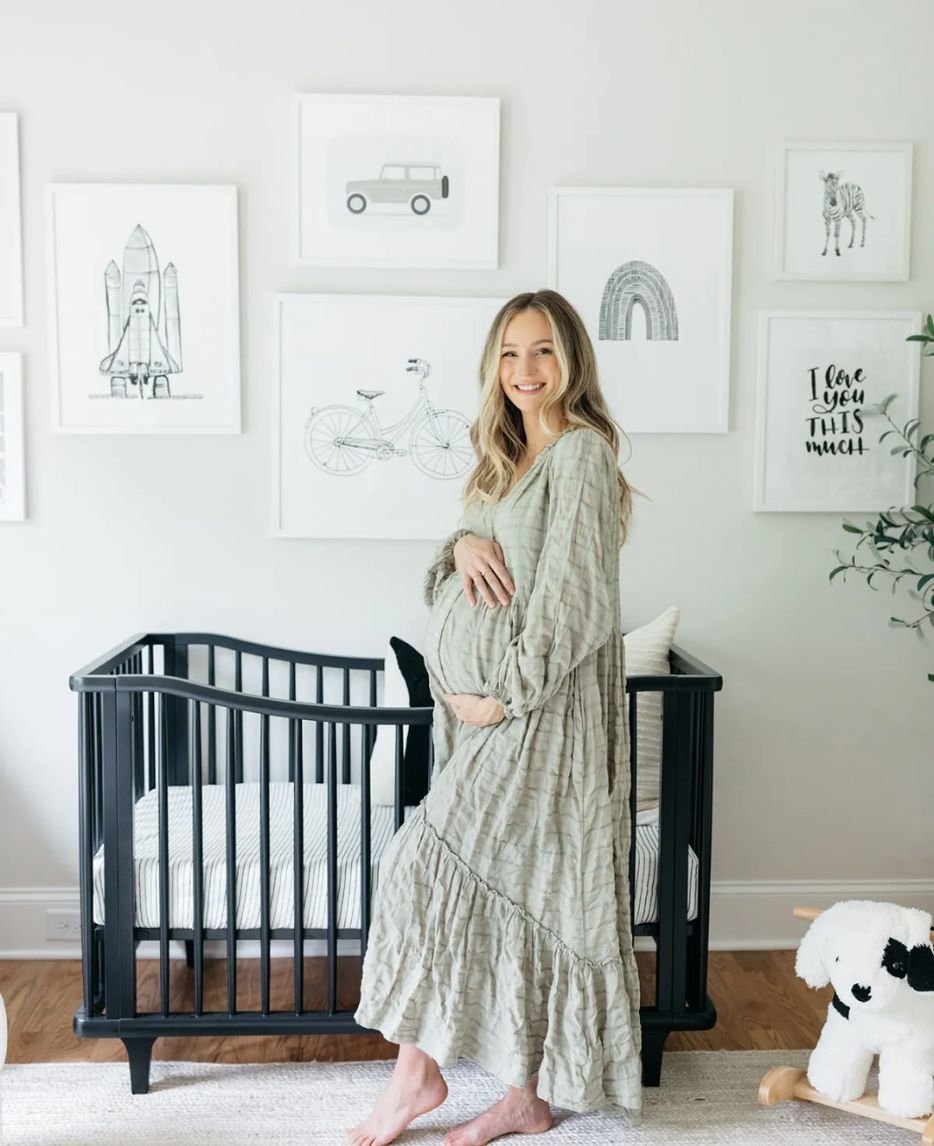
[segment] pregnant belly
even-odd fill
[[[453,584],[446,585],[432,612],[432,624],[429,630],[435,634],[428,646],[434,655],[434,667],[446,691],[482,695],[482,686],[499,664],[510,642],[518,630],[516,597],[506,607],[498,603],[491,607],[478,597],[476,605],[471,606],[458,579],[452,578]]]

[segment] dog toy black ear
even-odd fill
[[[882,965],[894,978],[903,979],[908,975],[909,955],[907,947],[899,941],[893,938],[889,938],[883,954]]]
[[[921,944],[913,948],[908,957],[908,968],[907,977],[909,986],[915,991],[924,992],[934,991],[934,946]]]

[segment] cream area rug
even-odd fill
[[[127,1066],[119,1064],[11,1065],[0,1071],[3,1146],[187,1146],[259,1146],[346,1146],[341,1130],[366,1116],[393,1070],[391,1061],[235,1065],[153,1062],[150,1094],[132,1097]],[[909,1132],[807,1103],[791,1102],[767,1108],[756,1105],[757,1082],[773,1065],[805,1066],[807,1051],[786,1052],[676,1052],[665,1054],[662,1087],[645,1091],[642,1125],[634,1128],[596,1113],[576,1114],[553,1108],[554,1127],[544,1135],[508,1135],[497,1141],[598,1146],[618,1141],[645,1145],[691,1143],[697,1146],[783,1146],[787,1143],[914,1146],[919,1138]],[[504,1085],[465,1060],[444,1072],[450,1095],[441,1107],[415,1120],[397,1140],[400,1146],[431,1146],[441,1143],[446,1129],[481,1112],[505,1093]]]

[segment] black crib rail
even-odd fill
[[[384,660],[300,652],[214,634],[137,634],[71,676],[70,687],[79,694],[80,816],[80,878],[83,996],[74,1027],[81,1037],[120,1037],[128,1050],[133,1093],[147,1092],[152,1043],[157,1036],[361,1032],[350,1012],[337,1007],[337,940],[355,939],[364,955],[372,902],[371,758],[379,726],[394,727],[395,831],[425,793],[429,778],[406,775],[402,731],[431,725],[433,708],[377,706],[377,678]],[[723,686],[718,674],[677,647],[670,656],[671,675],[628,678],[632,774],[631,811],[635,825],[637,695],[656,690],[663,696],[658,923],[637,926],[635,933],[654,936],[656,947],[656,998],[642,1007],[645,1083],[658,1084],[664,1042],[670,1030],[710,1028],[717,1015],[706,992],[710,870],[714,692]],[[292,926],[272,927],[270,872],[270,790],[275,766],[285,763],[292,788]],[[259,796],[260,927],[238,927],[236,791],[249,770],[255,770]],[[169,792],[180,785],[191,789],[193,919],[190,927],[170,926],[169,851]],[[326,786],[327,926],[305,927],[304,785],[312,782]],[[360,927],[338,927],[338,787],[360,782]],[[223,787],[226,831],[226,927],[204,926],[205,893],[203,801],[206,786]],[[136,926],[134,807],[143,796],[155,792],[158,823],[158,928]],[[159,942],[159,1011],[137,1010],[136,947],[145,939]],[[305,1008],[304,942],[313,939],[327,941],[327,1010]],[[260,1007],[250,1010],[238,1008],[238,942],[259,942]],[[271,945],[274,940],[292,941],[292,1005],[288,1010],[271,1008]],[[227,1009],[205,1010],[205,943],[220,940],[225,946]],[[173,1010],[170,995],[170,942],[183,940],[193,976],[193,1008]],[[688,847],[698,855],[698,919],[688,922]],[[103,845],[104,924],[94,920],[94,857]],[[325,697],[328,682],[340,684],[340,702]],[[280,754],[272,749],[273,731],[285,746]],[[431,733],[426,733],[430,772],[433,765]],[[247,753],[245,730],[256,750]],[[634,871],[635,830],[629,870]]]

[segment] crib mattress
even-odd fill
[[[260,785],[242,782],[235,788],[237,893],[236,920],[238,929],[259,929],[261,920]],[[182,785],[168,788],[169,928],[192,929],[194,913],[194,879],[191,788]],[[306,784],[303,790],[304,858],[303,927],[325,930],[328,920],[327,861],[327,792],[324,784]],[[337,785],[337,927],[342,929],[360,927],[361,868],[360,789],[356,784]],[[202,787],[203,895],[203,924],[208,930],[227,927],[226,870],[226,790],[221,784]],[[270,826],[270,927],[287,929],[293,926],[293,785],[283,782],[269,784]],[[157,928],[160,921],[158,807],[157,792],[149,792],[136,803],[134,830],[134,874],[137,928]],[[634,922],[638,924],[657,922],[659,839],[657,822],[636,826]],[[381,857],[394,833],[394,808],[371,805],[371,856],[372,902],[378,895]],[[104,923],[104,863],[102,846],[93,860],[94,922]],[[688,859],[688,919],[697,917],[698,862],[692,849]]]

